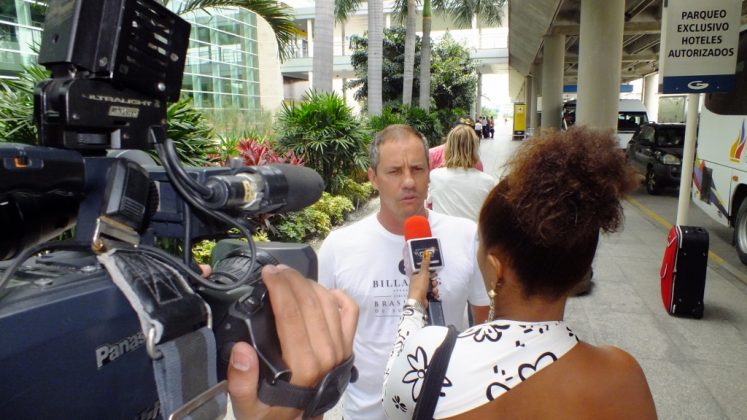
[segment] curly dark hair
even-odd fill
[[[566,132],[552,131],[526,141],[507,165],[506,175],[488,196],[481,210],[479,221],[481,239],[486,250],[497,250],[517,274],[528,296],[538,294],[554,297],[565,295],[589,271],[596,249],[600,232],[615,232],[622,225],[623,217],[620,199],[638,186],[639,180],[632,168],[628,165],[611,132],[602,132],[584,128],[574,127]]]

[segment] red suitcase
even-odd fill
[[[705,285],[709,242],[708,232],[704,228],[691,226],[673,226],[669,233],[668,240],[660,272],[662,300],[665,308],[670,314],[698,318],[702,317],[704,308],[703,301]]]

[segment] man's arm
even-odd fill
[[[487,321],[489,312],[489,306],[477,306],[470,304],[470,309],[472,314],[472,318],[475,324],[475,325],[483,323]]]

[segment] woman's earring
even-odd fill
[[[492,289],[488,291],[488,295],[490,299],[489,304],[489,312],[487,321],[493,321],[495,317],[495,298],[498,294]]]

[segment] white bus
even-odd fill
[[[701,109],[698,134],[698,142],[693,177],[692,197],[694,202],[714,219],[726,226],[734,227],[734,240],[738,256],[743,264],[747,264],[747,151],[745,146],[747,123],[747,31],[741,31],[739,42],[736,75],[736,88],[731,92],[706,94]]]

